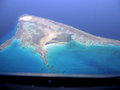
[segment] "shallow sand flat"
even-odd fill
[[[44,46],[45,50],[50,49],[48,48],[53,48],[57,46],[58,47],[64,44],[67,44],[65,43],[52,43]]]

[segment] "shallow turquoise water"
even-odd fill
[[[63,69],[64,71],[64,73],[77,74],[111,74],[120,74],[120,47],[110,46],[86,46],[78,44],[75,42],[69,42],[68,44],[54,47],[55,48],[50,48],[48,49],[48,53],[47,57],[48,63],[50,63],[55,66],[56,70],[57,71],[60,73]],[[58,68],[60,68],[60,69],[56,69]]]
[[[61,45],[55,45],[50,48],[48,46],[47,50],[47,54],[46,56],[48,65],[44,65],[43,62],[38,53],[33,53],[35,52],[31,49],[28,49],[20,47],[19,45],[19,41],[15,39],[9,46],[0,51],[0,72],[18,72],[37,73],[46,73],[73,74],[100,74],[105,75],[103,74],[116,75],[120,75],[120,47],[112,46],[85,46],[72,41],[67,44]]]
[[[40,69],[44,68],[45,69],[45,67],[43,63],[38,54],[34,54],[34,52],[30,49],[23,49],[23,48],[19,46],[19,41],[17,40],[13,40],[12,44],[5,48],[1,51],[0,52],[0,72],[29,72],[38,73],[38,72],[42,73],[43,71]],[[48,69],[45,70],[44,71],[44,73],[49,71],[46,70]]]

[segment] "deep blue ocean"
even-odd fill
[[[28,14],[42,17],[66,24],[82,30],[91,34],[103,37],[120,40],[120,1],[118,0],[18,0],[1,0],[0,3],[0,44],[4,42],[6,40],[12,37],[16,31],[16,27],[18,18],[23,14]],[[112,46],[89,46],[87,47],[83,45],[79,45],[75,42],[69,42],[68,44],[62,45],[57,45],[51,48],[48,48],[48,52],[46,56],[48,64],[44,65],[41,59],[38,54],[36,54],[30,49],[24,49],[21,47],[19,47],[19,41],[15,40],[13,40],[13,42],[7,47],[0,51],[0,72],[18,72],[39,73],[49,73],[70,74],[99,74],[120,75],[120,47]],[[70,47],[70,44],[74,46]]]

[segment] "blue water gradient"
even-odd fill
[[[0,0],[0,39],[6,35],[7,34],[11,32],[16,23],[16,22],[21,15],[24,14],[28,14],[46,18],[72,26],[79,29],[92,34],[95,35],[108,38],[120,40],[120,0]]]
[[[40,59],[39,54],[34,54],[33,50],[31,49],[23,49],[23,48],[19,46],[19,41],[15,39],[14,39],[12,43],[1,51],[0,52],[0,72],[29,72],[36,73],[34,72],[38,73],[36,72],[42,73],[42,70],[41,69],[45,67],[43,64],[42,60]],[[45,70],[44,73],[48,71],[46,70]]]
[[[7,40],[11,38],[15,35],[15,33],[17,30],[17,24],[15,28],[14,26],[14,29],[10,31],[10,32],[5,35],[3,36],[5,37],[1,37],[0,40],[0,45],[6,41]]]
[[[103,75],[120,75],[120,47],[114,46],[87,46],[80,44],[79,44],[74,41],[69,42],[68,44],[60,45],[56,44],[56,45],[49,46],[46,48],[47,52],[46,57],[47,61],[47,65],[44,65],[44,64],[38,53],[35,53],[32,49],[26,48],[19,46],[19,41],[15,39],[14,39],[12,43],[1,51],[0,52],[0,72],[12,72],[35,73],[46,73],[65,74],[84,74]]]
[[[54,48],[49,48],[47,57],[48,63],[49,63],[55,66],[56,70],[56,71],[61,72],[63,70],[66,72],[64,73],[77,74],[107,74],[111,75],[116,74],[120,74],[120,47],[112,46],[87,46],[81,45],[73,41],[65,45],[57,46],[52,47]],[[59,68],[61,69],[56,69]]]

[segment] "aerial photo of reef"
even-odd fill
[[[13,37],[7,40],[3,43],[0,46],[0,59],[1,57],[0,64],[0,72],[17,72],[40,73],[69,74],[78,74],[76,75],[83,74],[103,74],[112,75],[116,74],[116,75],[120,74],[120,41],[96,36],[70,26],[57,22],[47,19],[35,16],[25,14],[25,15],[20,16],[19,21],[18,19],[17,29]]]

